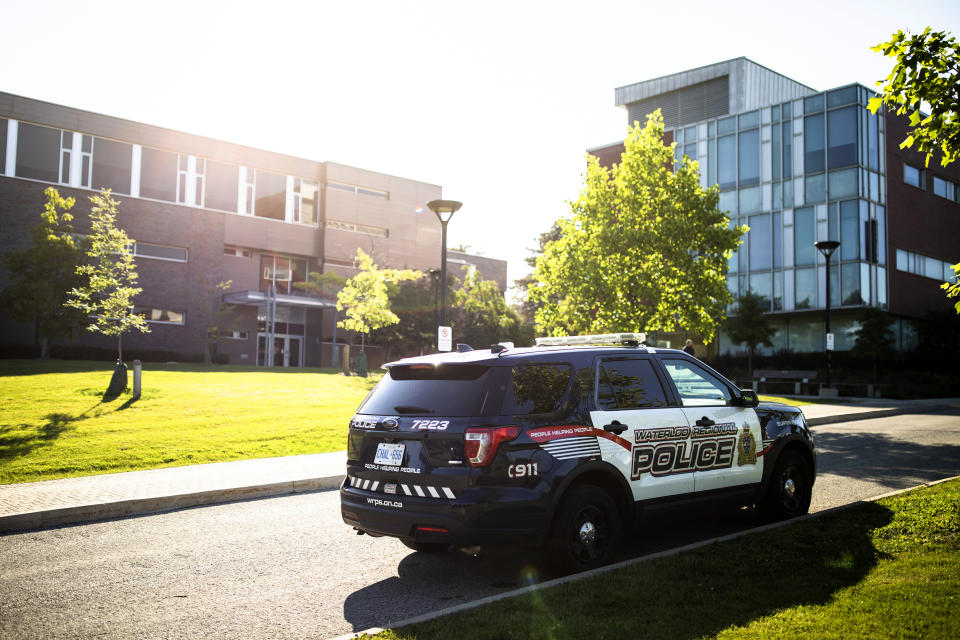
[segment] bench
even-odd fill
[[[813,370],[754,370],[752,384],[753,390],[757,393],[766,392],[766,383],[775,382],[793,382],[794,388],[794,395],[802,395],[802,385],[808,385],[813,384],[818,373]],[[760,389],[760,385],[764,385],[764,389]]]

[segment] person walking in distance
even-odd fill
[[[695,357],[695,348],[692,339],[687,339],[684,348],[683,346],[683,351],[688,354]]]

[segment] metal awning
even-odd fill
[[[278,306],[302,308],[336,308],[336,302],[318,298],[281,294],[277,294],[272,298]],[[224,294],[224,303],[237,305],[259,306],[267,304],[267,294],[260,291],[243,291]]]

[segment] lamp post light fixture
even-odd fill
[[[450,200],[434,200],[427,203],[427,206],[434,212],[441,224],[442,233],[440,288],[441,303],[440,310],[440,326],[446,326],[446,293],[447,251],[447,225],[453,214],[462,207],[462,202]]]
[[[815,246],[824,256],[826,260],[826,294],[825,317],[825,340],[826,362],[826,388],[831,389],[831,357],[832,345],[829,344],[829,337],[831,336],[830,323],[831,293],[831,280],[830,276],[831,256],[840,245],[839,241],[832,240],[816,241]]]

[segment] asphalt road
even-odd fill
[[[0,638],[325,638],[396,621],[515,588],[538,576],[536,570],[519,555],[415,554],[393,539],[357,536],[340,521],[337,491],[273,498],[0,537]],[[812,510],[817,511],[929,481],[960,474],[960,412],[912,415],[815,427],[819,469]],[[748,528],[758,523],[749,510],[696,519],[649,523],[623,553],[626,558]]]

